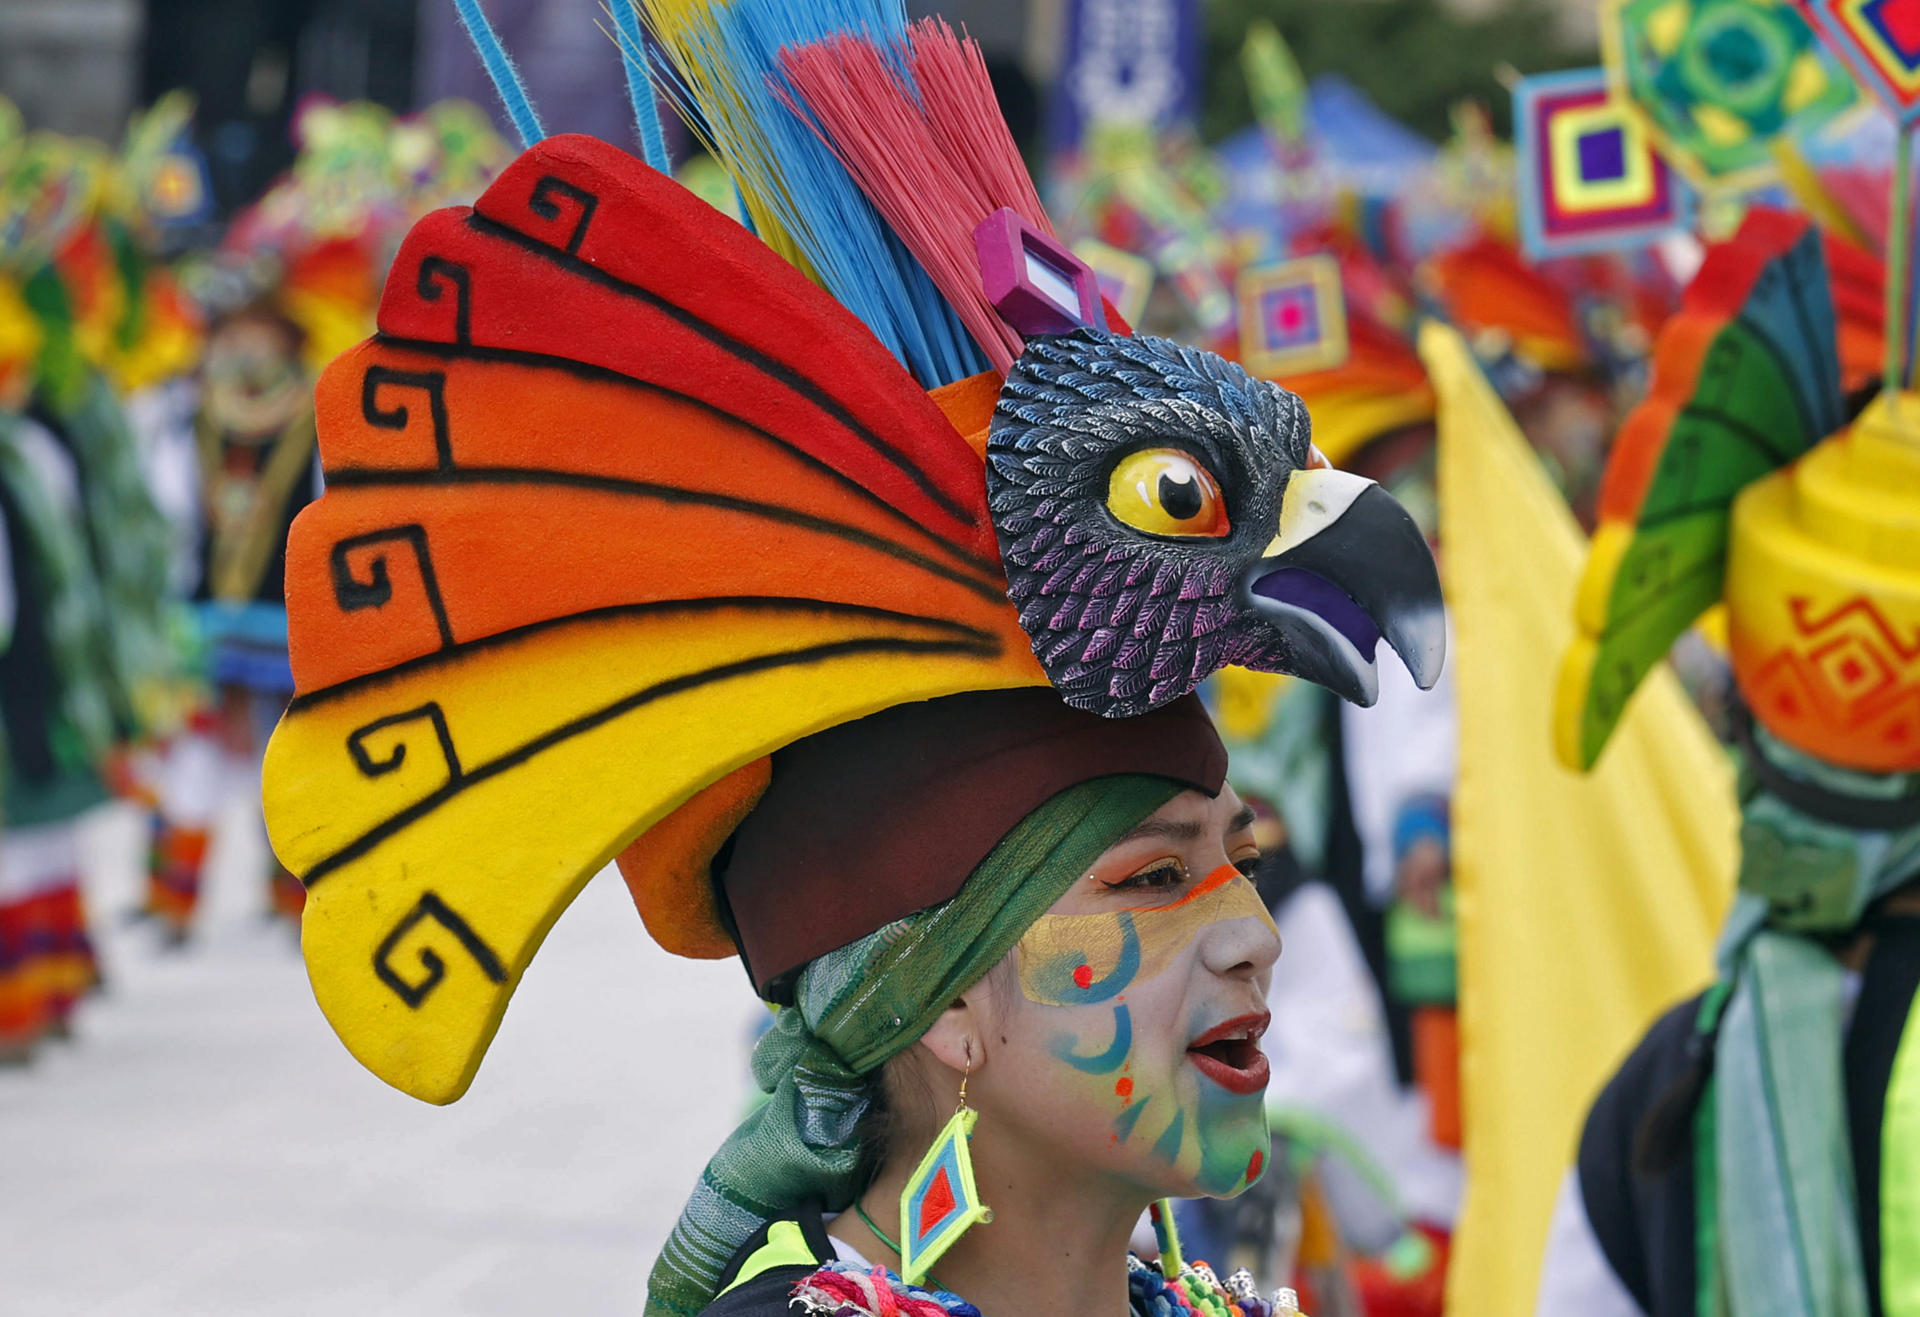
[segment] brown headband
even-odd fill
[[[1109,719],[1070,709],[1048,688],[972,692],[894,708],[805,739],[773,755],[771,784],[715,863],[718,907],[730,926],[756,990],[769,1000],[788,999],[793,976],[808,962],[900,918],[955,897],[969,875],[1023,818],[1056,794],[1091,779],[1122,774],[1155,774],[1216,796],[1224,781],[1227,755],[1201,701],[1192,694],[1138,718]]]

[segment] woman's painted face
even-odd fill
[[[1260,1176],[1269,1145],[1264,1095],[1269,1073],[1258,1042],[1267,1025],[1266,991],[1281,946],[1275,926],[1248,877],[1258,857],[1250,812],[1229,787],[1216,800],[1189,789],[1113,845],[1023,937],[1012,956],[1018,984],[996,992],[1006,1003],[992,1055],[996,1094],[1017,1083],[1016,1120],[1035,1123],[1038,1137],[1144,1187],[1153,1196],[1233,1195]]]

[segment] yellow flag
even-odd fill
[[[1459,933],[1462,1085],[1467,1194],[1454,1245],[1447,1306],[1456,1313],[1531,1314],[1555,1192],[1572,1160],[1587,1107],[1608,1076],[1659,1011],[1706,984],[1736,865],[1738,816],[1730,764],[1669,670],[1653,673],[1627,712],[1606,758],[1587,776],[1562,768],[1552,751],[1552,715],[1558,659],[1573,635],[1573,602],[1586,547],[1577,525],[1455,331],[1429,323],[1419,346],[1440,398],[1438,454],[1444,584],[1454,629],[1459,718],[1459,778],[1453,803],[1453,846]]]

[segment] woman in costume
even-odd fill
[[[102,769],[114,747],[146,732],[162,711],[173,659],[164,616],[165,527],[147,492],[134,439],[116,395],[116,381],[150,355],[141,346],[154,324],[142,284],[127,283],[111,252],[133,241],[112,204],[104,152],[45,133],[21,133],[17,114],[0,102],[0,230],[9,242],[0,259],[0,517],[5,533],[11,632],[0,646],[0,730],[5,736],[0,786],[0,1055],[23,1060],[41,1035],[64,1033],[77,1003],[96,983],[97,969],[81,889],[77,824],[84,812],[105,799]]]
[[[98,582],[92,577],[74,471],[57,442],[24,413],[31,396],[43,337],[15,282],[0,268],[0,1065],[25,1064],[43,1037],[62,1030],[75,1000],[91,982],[92,964],[72,935],[84,936],[78,898],[78,856],[70,820],[103,797],[96,768],[111,739]]]
[[[1414,522],[1379,488],[1317,460],[1299,400],[1209,353],[1129,333],[1049,226],[996,110],[979,52],[935,21],[908,28],[897,5],[844,4],[836,12],[751,0],[722,7],[659,3],[647,12],[754,219],[749,233],[666,176],[632,7],[618,6],[650,165],[590,137],[547,138],[482,20],[464,8],[528,148],[475,203],[416,224],[389,273],[375,336],[331,364],[315,392],[326,492],[295,520],[285,561],[295,696],[268,749],[264,792],[275,849],[308,888],[302,943],[320,1006],[359,1060],[409,1094],[444,1103],[463,1093],[540,938],[590,876],[616,855],[650,933],[680,955],[741,957],[755,991],[777,1011],[754,1068],[769,1097],[711,1161],[653,1271],[648,1313],[785,1312],[794,1290],[817,1312],[976,1312],[954,1289],[999,1314],[1072,1306],[1155,1312],[1230,1299],[1168,1246],[1158,1273],[1126,1264],[1140,1209],[1165,1193],[1236,1193],[1264,1169],[1266,1133],[1256,1035],[1275,934],[1240,867],[1254,850],[1195,686],[1225,662],[1298,673],[1370,701],[1382,637],[1431,685],[1445,640],[1433,564]],[[1267,1312],[1244,1279],[1230,1300]]]
[[[802,965],[754,1068],[773,1096],[711,1162],[652,1279],[653,1311],[695,1310],[709,1282],[721,1297],[708,1313],[783,1312],[794,1289],[820,1312],[872,1304],[876,1265],[994,1312],[1125,1303],[1127,1241],[1142,1211],[1160,1196],[1235,1193],[1260,1174],[1266,1156],[1264,986],[1280,943],[1244,871],[1258,861],[1246,814],[1219,776],[1225,757],[1193,698],[1124,724],[1065,709],[1047,692],[984,692],[902,707],[817,736],[774,757],[773,785],[737,833],[721,889],[730,899],[751,966]],[[798,912],[830,903],[848,880],[885,894],[884,903],[809,931]],[[735,1218],[766,1203],[768,1221],[736,1244]],[[872,924],[877,930],[801,962],[810,950]],[[895,874],[902,854],[916,855],[924,871],[905,884]],[[1147,1299],[1165,1284],[1141,1272],[1134,1297]],[[913,818],[931,804],[966,825]],[[706,1258],[733,1253],[710,1283]],[[978,1231],[985,1204],[999,1217]]]
[[[1819,233],[1797,217],[1754,211],[1733,240],[1712,249],[1656,349],[1651,397],[1629,418],[1612,455],[1577,615],[1582,633],[1563,664],[1557,734],[1562,760],[1581,769],[1598,759],[1638,681],[1704,608],[1725,601],[1742,718],[1740,891],[1721,938],[1717,983],[1656,1022],[1595,1101],[1557,1211],[1538,1300],[1540,1314],[1888,1315],[1912,1310],[1920,1291],[1920,1027],[1913,1009],[1920,965],[1920,647],[1920,445],[1913,392],[1891,389],[1851,419],[1827,258]]]

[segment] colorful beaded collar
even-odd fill
[[[826,1264],[800,1282],[793,1292],[793,1306],[812,1317],[982,1317],[977,1308],[955,1294],[907,1286],[890,1270],[837,1261]],[[1130,1311],[1137,1317],[1177,1317],[1188,1312],[1212,1317],[1300,1317],[1295,1292],[1282,1288],[1263,1300],[1248,1272],[1239,1270],[1222,1282],[1204,1262],[1185,1265],[1177,1279],[1169,1280],[1156,1269],[1129,1254]]]

